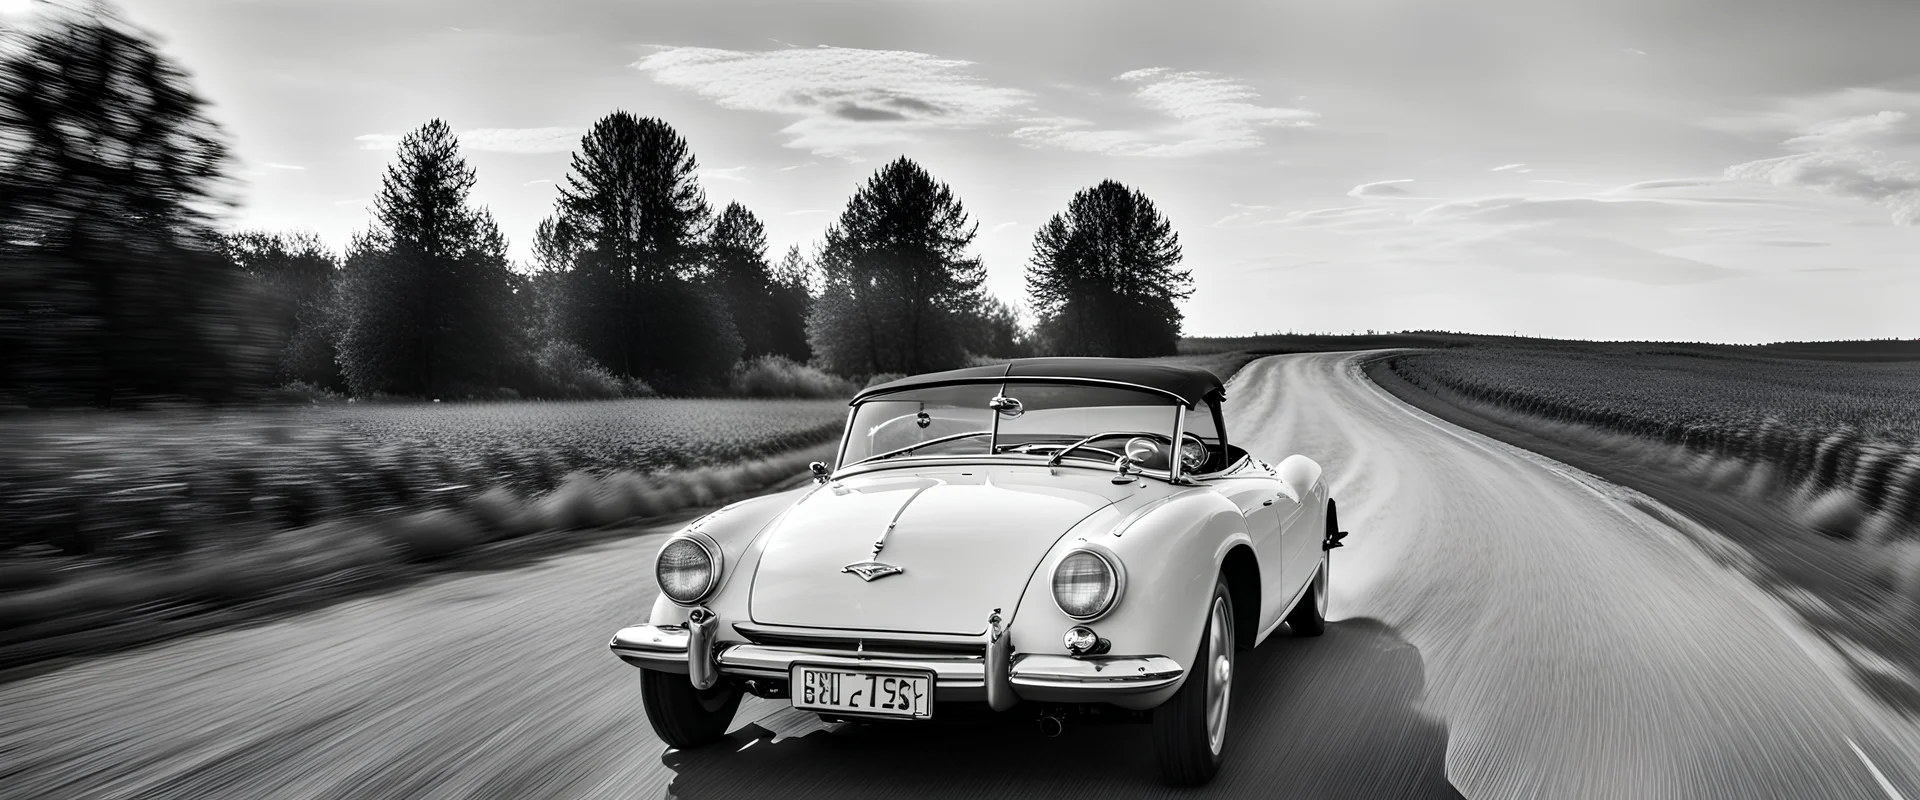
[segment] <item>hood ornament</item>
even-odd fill
[[[842,568],[842,572],[856,575],[864,581],[870,582],[883,577],[904,572],[903,568],[877,561],[865,561],[847,565]]]

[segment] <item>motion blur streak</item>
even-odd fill
[[[1335,354],[1269,358],[1249,366],[1228,389],[1237,439],[1265,459],[1312,452],[1332,474],[1349,546],[1336,551],[1332,627],[1322,639],[1275,638],[1239,663],[1229,767],[1201,795],[1336,798],[1468,797],[1841,798],[1920,797],[1919,738],[1894,726],[1829,671],[1757,590],[1715,567],[1674,532],[1624,502],[1624,491],[1407,409],[1357,375],[1358,356]],[[655,593],[646,566],[667,528],[505,572],[457,575],[289,619],[99,658],[0,686],[0,775],[11,797],[625,797],[1174,796],[1155,784],[1144,728],[1083,726],[1044,740],[1027,716],[982,730],[822,726],[777,702],[748,701],[728,741],[696,752],[664,753],[641,713],[635,672],[605,655],[609,632],[644,615]]]

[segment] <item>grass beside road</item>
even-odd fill
[[[1840,363],[1571,344],[1558,349],[1407,351],[1371,361],[1367,375],[1403,401],[1469,429],[1551,457],[1648,495],[1713,531],[1705,537],[1681,524],[1709,554],[1773,592],[1846,658],[1864,687],[1906,713],[1920,714],[1920,560],[1920,399],[1920,362]]]
[[[654,519],[767,490],[802,476],[809,460],[830,460],[845,413],[844,401],[645,400],[580,403],[426,404],[200,412],[26,414],[0,418],[0,442],[9,454],[0,471],[0,670],[162,635],[404,579],[479,550],[555,546],[636,520]]]

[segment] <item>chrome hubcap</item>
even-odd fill
[[[1207,656],[1202,664],[1209,666],[1205,671],[1207,683],[1207,702],[1206,709],[1209,744],[1214,755],[1221,753],[1225,736],[1231,686],[1233,650],[1233,623],[1225,598],[1216,598],[1210,615]]]

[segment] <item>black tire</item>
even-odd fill
[[[1330,557],[1324,553],[1320,565],[1306,592],[1286,618],[1294,637],[1316,637],[1325,633],[1326,625],[1324,607],[1326,599],[1326,588],[1330,578]]]
[[[1222,718],[1230,708],[1232,667],[1235,657],[1232,599],[1226,581],[1222,578],[1217,581],[1193,664],[1184,683],[1170,699],[1154,710],[1152,721],[1152,737],[1160,772],[1167,783],[1177,786],[1200,786],[1211,780],[1220,769],[1227,746],[1226,719],[1219,722],[1221,729],[1217,746],[1210,732],[1209,703],[1212,695],[1210,677],[1217,657],[1224,654],[1227,668],[1219,702]],[[1216,634],[1215,609],[1224,605],[1224,629]],[[1209,653],[1222,641],[1224,645],[1219,652]]]
[[[657,735],[671,747],[684,750],[711,744],[723,738],[731,724],[741,699],[739,690],[723,681],[711,689],[703,691],[694,688],[687,675],[641,669],[643,703],[648,718]]]

